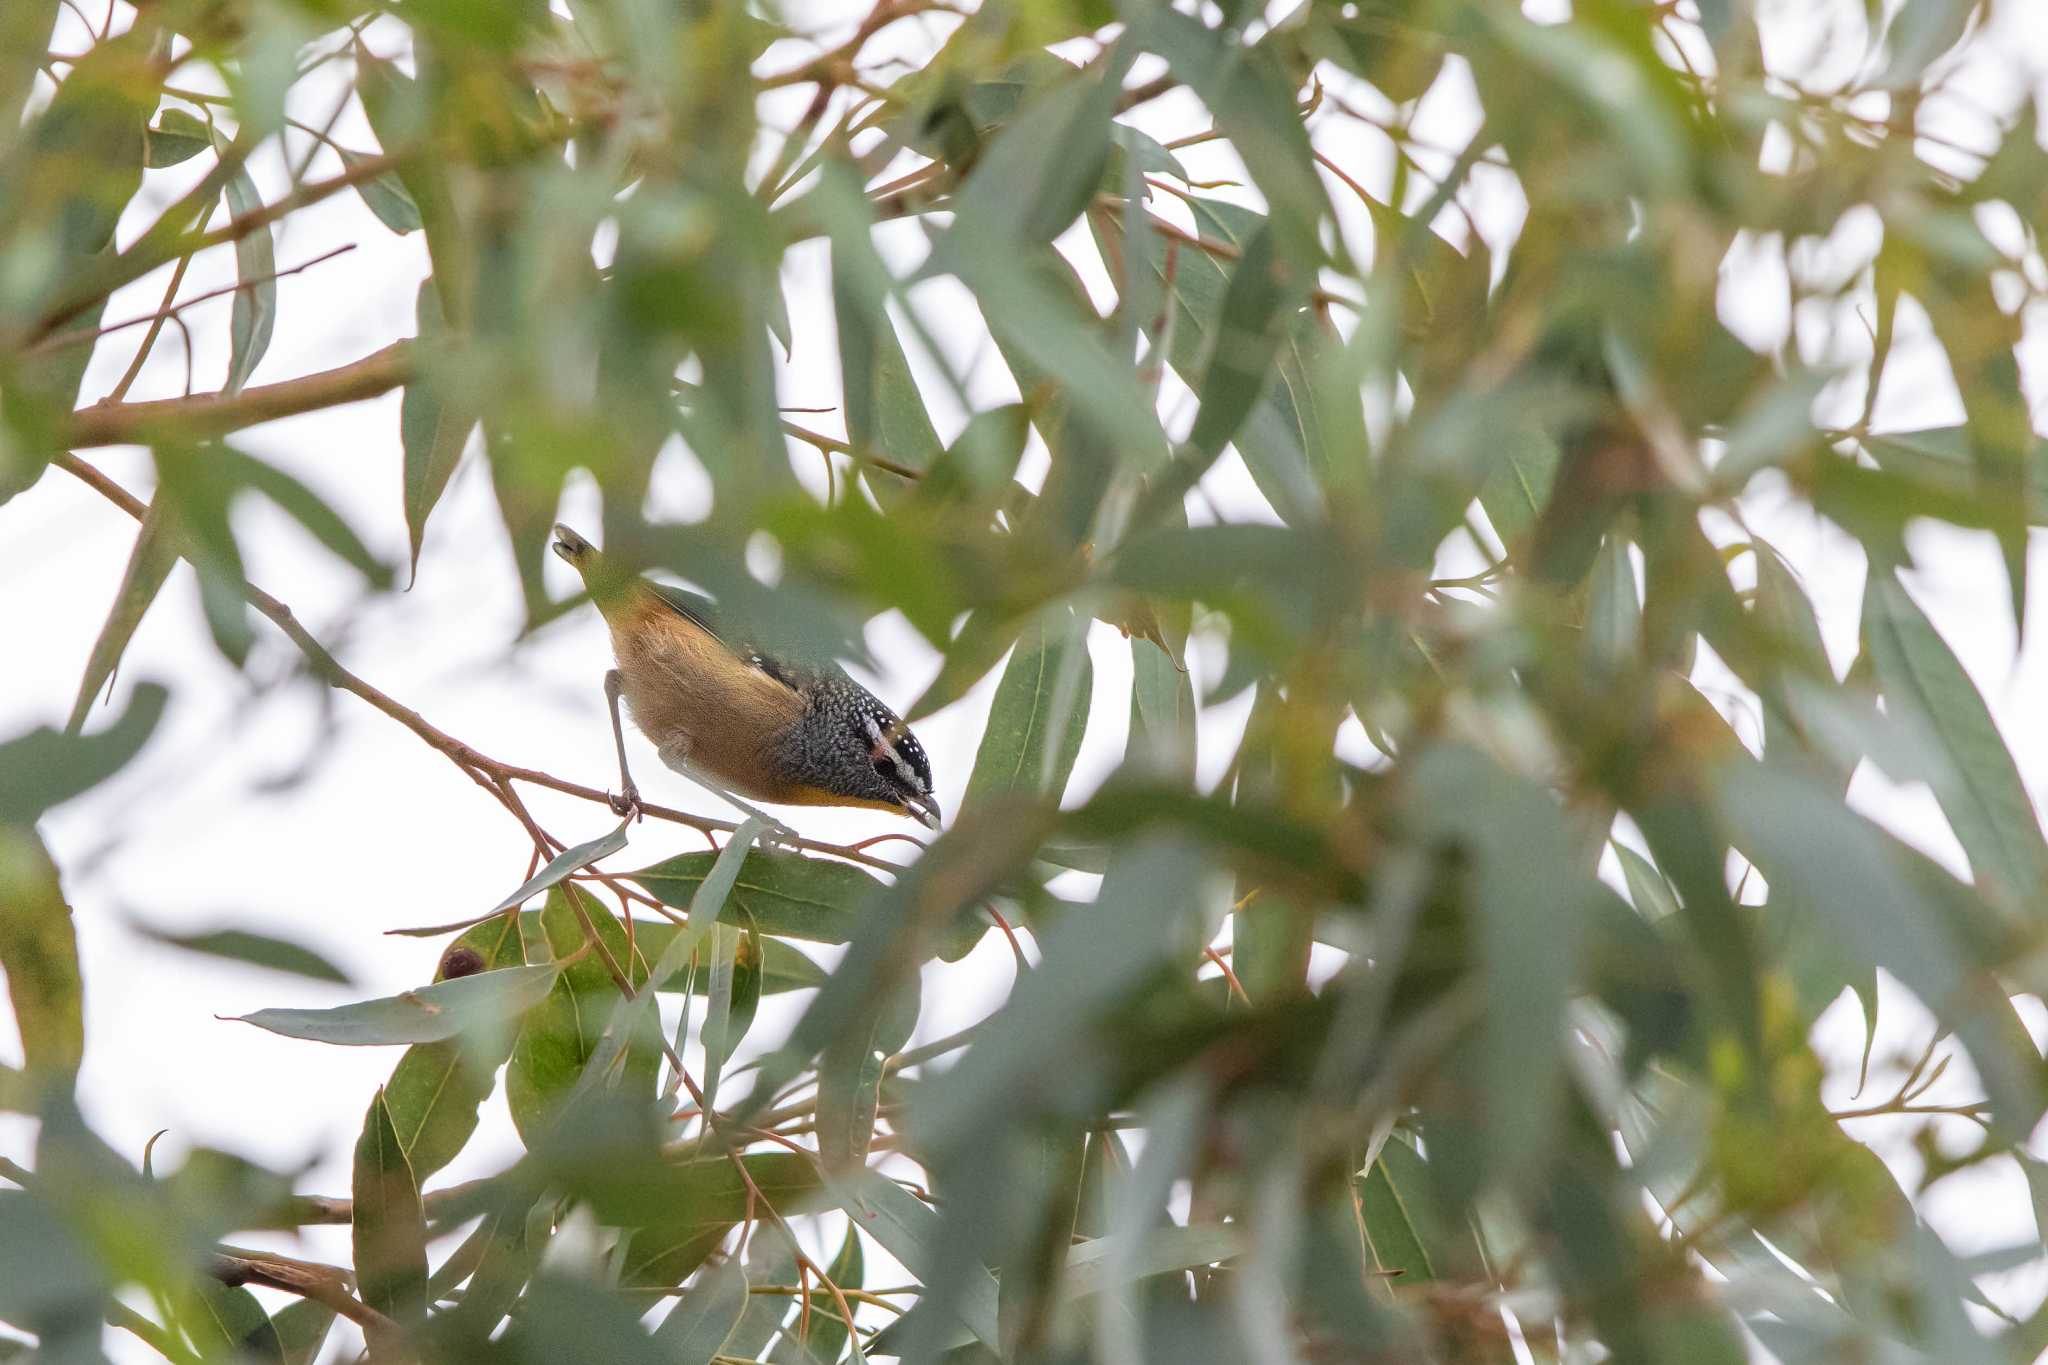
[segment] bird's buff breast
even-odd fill
[[[781,740],[803,714],[803,701],[786,686],[736,657],[724,645],[684,619],[665,611],[640,614],[630,629],[613,631],[626,705],[637,727],[654,743],[665,764],[689,777],[706,779],[743,797],[778,802],[801,801],[793,785],[777,779],[772,759]]]

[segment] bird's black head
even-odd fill
[[[906,725],[875,698],[864,695],[851,709],[849,721],[854,731],[854,740],[863,747],[867,772],[874,785],[865,795],[900,808],[934,831],[940,827],[940,811],[934,795],[932,771],[925,750]]]

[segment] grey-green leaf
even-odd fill
[[[2034,906],[2048,869],[2048,843],[2016,766],[1980,693],[1937,631],[1890,569],[1874,565],[1867,581],[1863,612],[1863,639],[1890,712],[1911,714],[1938,736],[1947,761],[1944,777],[1934,783],[1935,795],[1968,856],[1976,880],[1991,898],[2016,908]]]
[[[1043,626],[1021,639],[999,681],[984,735],[968,782],[964,804],[970,806],[1012,794],[1044,796],[1056,801],[1064,790],[1086,731],[1093,673],[1084,630]],[[1061,687],[1062,673],[1074,674],[1074,683]]]
[[[478,973],[389,997],[328,1009],[266,1009],[236,1019],[288,1037],[347,1046],[379,1046],[436,1042],[451,1038],[471,1028],[503,1027],[546,997],[560,969],[550,963]]]
[[[710,1365],[730,1337],[748,1303],[748,1283],[745,1271],[738,1259],[730,1259],[706,1268],[682,1296],[654,1333],[654,1341],[663,1348],[674,1365]]]
[[[355,1152],[352,1217],[352,1235],[356,1278],[362,1302],[403,1323],[420,1321],[425,1317],[427,1273],[425,1225],[418,1184],[401,1146],[381,1089],[371,1102]]]

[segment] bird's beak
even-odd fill
[[[936,831],[941,828],[940,809],[935,799],[930,797],[914,797],[906,799],[905,810],[927,828]]]

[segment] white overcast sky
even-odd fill
[[[115,698],[146,677],[176,684],[166,723],[139,761],[109,784],[49,815],[43,826],[74,906],[87,983],[88,1050],[80,1094],[96,1128],[130,1158],[160,1129],[159,1162],[208,1144],[305,1171],[302,1190],[345,1193],[349,1151],[367,1099],[397,1061],[395,1049],[317,1049],[218,1018],[273,1005],[317,1006],[399,991],[431,977],[440,942],[384,936],[385,929],[465,918],[493,904],[523,877],[529,845],[520,829],[447,761],[351,696],[270,683],[300,666],[296,652],[262,621],[247,678],[223,664],[209,640],[189,570],[180,566],[129,646]],[[508,650],[521,616],[516,576],[474,451],[435,513],[413,591],[367,602],[333,560],[267,507],[236,514],[252,580],[283,599],[358,674],[486,754],[599,786],[615,780],[600,684],[609,646],[596,614],[584,609]],[[55,471],[0,510],[0,627],[16,645],[0,695],[0,737],[63,719],[135,536],[130,518]],[[280,325],[256,384],[337,366],[413,331],[413,298],[427,267],[420,237],[395,238],[349,195],[290,218],[276,242],[280,267],[355,242],[352,253],[280,282]],[[2048,658],[2038,609],[2017,649],[1999,559],[1987,537],[1928,527],[1915,533],[1913,589],[1985,694],[2037,802],[2048,789]],[[396,394],[340,410],[274,423],[236,438],[317,488],[393,563],[404,562]],[[2048,71],[2048,24],[2007,2],[1992,38],[1924,115],[1957,142],[1986,145],[1986,117],[2006,117]],[[1860,555],[1765,480],[1745,504],[1752,525],[1793,559],[1814,599],[1837,667],[1853,656],[1863,572]],[[348,990],[214,962],[155,945],[130,929],[130,918],[173,932],[235,924],[308,943],[353,973]],[[1821,88],[1848,75],[1836,54],[1860,44],[1861,3],[1766,3],[1767,56],[1775,72]],[[824,407],[838,403],[836,351],[820,250],[793,252],[786,274],[796,346],[781,376],[785,404]],[[1962,1252],[2012,1244],[2033,1232],[2025,1186],[2010,1168],[1950,1181],[1925,1205],[1928,1215]],[[1916,428],[1962,419],[1945,367],[1909,310],[1877,413],[1881,428]],[[1723,317],[1749,342],[1774,348],[1786,339],[1781,251],[1755,243],[1723,266]],[[962,965],[928,971],[921,1038],[950,1032],[998,1003],[1013,965],[994,935]],[[935,281],[911,296],[981,407],[1016,394],[953,285]],[[1072,791],[1086,792],[1122,753],[1129,651],[1113,630],[1094,628],[1096,706]],[[1863,773],[1853,792],[1866,811],[1958,870],[1961,856],[1928,794]],[[958,807],[993,681],[920,725],[947,811]],[[905,706],[935,673],[938,659],[902,623],[884,618],[869,629],[883,698]],[[1455,62],[1423,104],[1417,132],[1454,147],[1477,125],[1477,103]],[[1371,189],[1389,184],[1389,145],[1351,123],[1320,122],[1318,143]],[[1857,365],[1870,343],[1847,310],[1797,319],[1800,354]],[[1496,252],[1520,226],[1520,196],[1483,168],[1465,202]],[[198,390],[217,388],[226,368],[228,302],[192,309]],[[498,1096],[478,1137],[437,1184],[496,1170],[517,1148]],[[1846,1100],[1862,1040],[1860,1014],[1844,1002],[1816,1030],[1839,1071],[1827,1098]],[[653,513],[701,515],[706,484],[685,453],[663,459]],[[611,827],[601,807],[529,792],[538,818],[571,843]],[[725,815],[721,805],[662,768],[636,736],[634,764],[651,799]],[[879,813],[806,810],[795,823],[818,838],[854,838],[908,826]],[[1233,457],[1204,486],[1207,499],[1233,517],[1270,516]],[[630,868],[703,844],[689,830],[648,823],[613,865]],[[1895,991],[1886,998],[1879,1056],[1925,1045],[1925,1017]],[[1204,715],[1201,772],[1213,782],[1245,721],[1241,704]],[[124,243],[197,173],[189,166],[155,174],[121,230]],[[1808,269],[1849,269],[1875,248],[1873,224],[1848,222]],[[835,42],[868,6],[841,2],[790,6],[792,21]],[[169,332],[132,396],[180,393],[185,359]],[[84,386],[88,403],[112,388],[140,331],[103,344]],[[1177,98],[1146,107],[1132,120],[1165,138],[1207,123]],[[151,482],[146,452],[90,451],[87,458],[140,494]],[[2027,1270],[1998,1283],[1998,1302],[2025,1311],[2048,1290],[2048,1271]],[[346,1259],[346,1229],[315,1229],[275,1244],[316,1258]],[[197,259],[185,295],[233,283],[231,253]],[[123,291],[110,316],[153,311],[165,281],[156,274]],[[922,254],[919,227],[889,226],[882,246],[900,267]],[[27,1157],[33,1126],[0,1115],[0,1154]],[[1751,736],[1756,728],[1708,663],[1699,678]],[[1370,227],[1334,187],[1353,250],[1370,255]],[[1881,1131],[1865,1135],[1909,1181],[1917,1158]],[[563,509],[570,522],[595,523],[595,491],[579,481]],[[2024,366],[2037,408],[2046,388],[2036,325]],[[901,52],[927,50],[942,28],[891,30]],[[374,142],[353,108],[335,134],[361,150]],[[285,185],[283,160],[268,156],[255,169],[266,195]],[[965,418],[928,383],[942,436]],[[0,1060],[20,1060],[11,1015],[0,1011]],[[336,91],[313,90],[302,118],[324,120]],[[1232,164],[1190,151],[1195,175],[1231,174]],[[1969,1099],[1971,1079],[1956,1066],[1940,1092]],[[772,1038],[789,1013],[765,1009],[755,1036]],[[1169,388],[1169,423],[1186,424],[1189,398]],[[800,95],[768,112],[784,128],[801,112]],[[58,48],[85,45],[67,10]],[[777,70],[808,51],[788,44],[765,63]],[[1217,654],[1195,649],[1196,674],[1214,676]],[[371,29],[372,47],[397,53],[394,31]],[[551,561],[550,583],[567,594],[573,576]],[[1378,108],[1370,91],[1344,90],[1347,100]],[[1834,401],[1860,406],[1860,379]],[[340,169],[323,151],[313,174]],[[2048,569],[2036,537],[2036,583]],[[1850,37],[1823,42],[1830,21]]]

